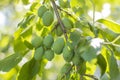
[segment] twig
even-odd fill
[[[66,31],[65,27],[62,21],[61,20],[60,15],[59,17],[59,13],[57,9],[57,6],[54,0],[51,0],[53,7],[54,10],[59,23],[60,23],[60,25],[64,34],[66,41],[68,37]]]
[[[60,22],[57,22],[51,31],[52,32],[58,27],[59,23]]]
[[[88,74],[83,74],[80,76],[86,76],[91,78],[95,80],[99,80],[98,79],[96,76]]]
[[[71,14],[65,10],[61,8],[57,5],[57,7],[59,10],[64,12],[71,17],[76,20],[79,20],[77,19]]]
[[[65,77],[66,74],[67,75],[71,70],[74,65],[72,65],[65,74],[63,74],[63,77],[62,75],[61,80]]]
[[[120,34],[119,36],[116,37],[118,38],[116,38],[111,42],[114,43],[120,39]]]
[[[103,42],[102,44],[106,45],[110,45],[118,47],[120,47],[120,45],[112,43],[113,42]]]

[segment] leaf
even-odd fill
[[[33,45],[29,42],[25,40],[24,43],[27,48],[32,49],[33,49]]]
[[[48,34],[46,33],[50,30],[47,28],[43,28],[41,35],[42,36],[44,36]]]
[[[77,7],[80,6],[78,7],[85,5],[85,0],[71,0],[70,2],[70,6],[73,7]]]
[[[23,4],[25,5],[29,4],[29,0],[22,0]]]
[[[112,41],[116,38],[117,38],[118,35],[119,37],[119,34],[114,32],[111,30],[107,28],[103,29],[102,27],[99,31],[102,35],[103,37],[109,39],[107,40]]]
[[[40,31],[40,29],[41,31],[44,26],[40,23],[40,19],[36,24],[36,30]]]
[[[12,37],[8,36],[2,36],[2,39],[0,41],[0,51],[2,52],[6,52],[8,50],[10,43],[10,38]]]
[[[21,54],[25,52],[27,48],[24,43],[22,39],[23,38],[18,37],[20,38],[17,38],[14,42],[14,46],[13,44],[14,48],[14,51],[17,53],[21,53]]]
[[[35,15],[33,13],[30,12],[26,13],[27,18],[26,16],[25,20],[25,24],[30,24],[30,23],[35,17]]]
[[[40,63],[33,58],[34,59],[32,59],[23,65],[20,71],[18,76],[18,80],[32,80],[34,77],[39,71],[40,67]]]
[[[32,33],[32,28],[34,27],[29,27],[27,28],[23,30],[25,31],[22,31],[20,36],[22,36],[25,40],[30,41],[31,41]]]
[[[37,2],[33,2],[33,3],[30,7],[30,11],[36,11],[36,7],[40,4]]]
[[[86,7],[85,0],[70,0],[70,5],[72,9],[76,15],[81,17],[87,13],[85,13]]]
[[[46,59],[42,59],[40,62],[40,69],[38,74],[41,78],[44,74],[45,72],[46,74],[45,70],[45,66],[47,65],[47,62],[49,64],[47,60]]]
[[[104,57],[100,54],[97,56],[97,62],[99,66],[101,69],[101,76],[103,76],[105,72],[107,67],[107,63]]]
[[[21,33],[24,29],[20,27],[19,27],[14,34],[14,38],[17,39],[20,35]]]
[[[97,57],[97,53],[96,55],[97,51],[94,47],[90,46],[88,47],[87,47],[85,51],[83,51],[85,52],[81,54],[81,57],[86,61],[91,61],[92,59]]]
[[[106,26],[106,27],[117,33],[120,33],[120,24],[117,23],[106,19],[100,19],[96,21],[103,24]]]
[[[84,74],[85,74],[86,70],[86,62],[83,62],[80,66],[80,67],[78,71],[81,75]]]
[[[23,19],[19,24],[18,22],[18,27],[24,28],[28,27],[28,23],[29,25],[30,23],[35,17],[35,15],[33,13],[29,12],[27,13],[26,13],[25,17]]]
[[[106,56],[108,61],[109,73],[111,80],[119,80],[117,78],[119,75],[119,71],[116,59],[115,58],[113,55],[107,52]]]
[[[93,32],[96,38],[98,35],[98,29],[90,23],[88,23],[89,29],[90,27],[91,32]]]
[[[7,57],[0,61],[0,71],[5,71],[6,72],[10,70],[14,67],[22,60],[22,56],[20,54],[14,53],[16,54],[13,54]]]
[[[106,72],[101,78],[100,80],[110,80],[108,74]]]

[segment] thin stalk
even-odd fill
[[[59,23],[60,23],[60,25],[64,34],[66,41],[68,37],[66,31],[65,27],[60,17],[59,13],[57,9],[58,9],[56,4],[54,0],[51,0],[53,7],[54,10]]]

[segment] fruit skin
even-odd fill
[[[43,40],[43,45],[47,48],[51,48],[52,44],[53,44],[54,40],[52,36],[53,35],[47,35]]]
[[[71,50],[70,46],[66,45],[63,50],[63,57],[65,61],[70,62],[72,59],[74,55],[74,53],[72,49]]]
[[[34,47],[36,48],[42,45],[43,39],[42,37],[38,36],[37,35],[34,39],[33,38],[31,42],[33,46]]]
[[[78,65],[82,64],[84,60],[76,53],[73,58],[72,60],[73,64]]]
[[[73,41],[78,41],[80,39],[81,35],[81,33],[82,33],[80,29],[74,29],[74,31],[70,33],[70,39]]]
[[[45,26],[50,26],[52,23],[54,19],[54,16],[52,12],[51,11],[47,11],[43,14],[42,19],[42,21]]]
[[[70,29],[74,26],[73,25],[72,21],[68,18],[64,17],[62,20],[63,23],[66,29]]]
[[[44,6],[40,6],[38,10],[38,16],[41,18],[43,15],[47,10],[48,9]]]
[[[81,37],[81,33],[82,33],[80,29],[76,29],[76,27],[73,31],[73,32],[70,33],[70,39],[72,42],[73,46],[76,46],[80,41]]]
[[[63,32],[60,25],[56,28],[56,34],[57,36],[61,36],[63,33]]]
[[[52,50],[46,50],[44,56],[47,60],[51,61],[54,57],[54,51]]]
[[[44,53],[44,50],[42,46],[38,48],[37,48],[34,53],[34,58],[37,60],[41,60]]]
[[[63,38],[62,37],[58,37],[53,44],[52,49],[53,47],[53,51],[57,54],[61,54],[62,50],[63,50],[64,46],[65,43]]]

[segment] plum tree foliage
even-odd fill
[[[44,68],[47,63],[47,61],[52,61],[56,56],[62,56],[62,57],[66,63],[64,65],[58,73],[56,80],[92,80],[90,79],[99,80],[120,80],[120,73],[119,66],[117,62],[120,58],[120,24],[117,23],[107,19],[100,19],[96,21],[94,19],[89,19],[87,13],[89,6],[88,4],[92,3],[93,11],[94,14],[95,10],[95,1],[97,4],[97,1],[93,0],[36,0],[29,4],[29,0],[22,0],[22,1],[24,5],[31,4],[30,8],[25,15],[21,21],[18,25],[17,29],[14,34],[14,39],[13,44],[14,54],[11,55],[1,60],[0,61],[0,71],[6,72],[18,67],[16,67],[19,63],[25,56],[29,54],[31,56],[25,64],[21,66],[21,67],[17,73],[16,79],[19,80],[37,80],[37,75],[41,77],[43,73],[44,75],[45,70]],[[100,69],[99,77],[96,76],[96,69]],[[7,43],[6,45],[1,49],[6,49]],[[0,43],[2,43],[1,39]]]

